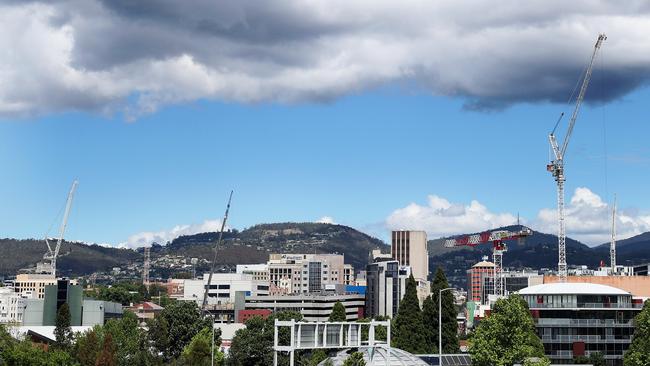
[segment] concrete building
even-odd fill
[[[236,265],[236,273],[241,274],[249,274],[253,276],[253,280],[269,283],[269,273],[268,264],[244,264],[242,265]]]
[[[56,317],[58,311],[64,303],[68,304],[70,310],[71,322],[71,326],[86,326],[103,325],[109,318],[120,318],[123,314],[122,305],[116,303],[91,299],[84,299],[81,286],[72,284],[69,280],[58,280],[56,285],[49,285],[44,287],[44,295],[43,299],[25,299],[25,309],[23,319],[23,325],[28,326],[52,326],[56,325]]]
[[[488,301],[489,295],[494,293],[494,276],[495,264],[484,260],[474,265],[471,269],[467,271],[468,277],[468,296],[467,300],[481,304],[486,304]]]
[[[387,316],[394,317],[397,313],[399,302],[402,296],[401,282],[399,276],[399,262],[394,260],[368,264],[366,268],[366,281],[365,310],[367,317]]]
[[[15,292],[13,288],[9,287],[2,287],[0,290],[0,323],[9,323],[20,324],[22,323],[25,304],[25,299],[19,294]]]
[[[391,255],[392,259],[396,260],[403,266],[410,266],[415,280],[420,280],[427,281],[429,274],[429,258],[426,232],[422,231],[392,231],[391,240]]]
[[[45,295],[45,286],[57,284],[57,279],[53,275],[47,274],[18,274],[14,282],[14,287],[16,292],[26,297],[41,299],[43,299]]]
[[[520,294],[527,303],[536,324],[536,330],[544,345],[546,354],[553,363],[571,363],[574,357],[598,352],[602,354],[610,366],[622,365],[623,355],[630,345],[634,329],[633,319],[640,312],[642,305],[640,300],[633,299],[629,292],[606,285],[583,283],[551,283],[532,286],[521,290]]]
[[[313,322],[318,321],[327,321],[336,302],[340,301],[346,309],[346,316],[348,321],[353,321],[364,318],[364,308],[365,300],[364,295],[356,294],[334,294],[330,295],[314,294],[297,294],[293,295],[265,296],[256,296],[246,297],[245,309],[268,309],[274,312],[285,311],[296,311],[302,314],[305,321]]]
[[[344,256],[336,254],[271,254],[268,263],[270,290],[271,294],[286,294],[309,293],[322,292],[327,285],[344,284],[345,269],[344,262]]]
[[[344,273],[343,278],[343,284],[348,286],[357,284],[356,283],[355,278],[354,268],[352,265],[348,264],[344,264],[344,270],[343,268]]]
[[[543,284],[544,280],[544,276],[540,274],[536,271],[527,271],[523,270],[521,271],[503,271],[502,274],[504,282],[505,293],[506,295],[517,292],[527,287],[536,285]]]

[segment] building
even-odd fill
[[[352,265],[348,264],[344,264],[343,273],[343,284],[348,286],[357,284],[356,283],[355,278],[354,268]]]
[[[396,260],[403,266],[409,266],[415,279],[418,280],[427,281],[429,274],[429,260],[426,231],[392,231],[391,239],[391,253],[392,259]]]
[[[527,271],[523,270],[521,271],[504,271],[500,274],[503,276],[505,292],[506,295],[517,292],[527,287],[536,285],[543,284],[544,280],[544,276],[540,274],[536,271]]]
[[[639,275],[635,276],[567,276],[567,282],[582,283],[590,283],[610,286],[624,290],[636,297],[650,298],[650,276]],[[557,276],[544,276],[543,282],[546,284],[559,282]]]
[[[484,260],[474,265],[471,269],[467,271],[468,277],[468,290],[467,288],[468,296],[468,301],[476,302],[480,304],[486,304],[488,301],[489,294],[494,294],[494,278],[495,264]]]
[[[241,274],[249,274],[253,276],[253,280],[269,283],[269,273],[268,264],[247,264],[241,265],[237,264],[236,267],[236,273]]]
[[[169,278],[166,282],[162,283],[156,283],[156,284],[166,288],[167,295],[171,298],[175,299],[179,299],[183,297],[184,291],[185,279],[177,279]]]
[[[537,333],[544,344],[545,352],[553,363],[572,363],[574,357],[598,352],[602,354],[610,366],[622,365],[623,355],[630,345],[634,329],[633,319],[641,311],[642,301],[634,299],[629,292],[606,285],[586,283],[553,283],[532,286],[524,289],[519,292],[527,303],[535,321]]]
[[[143,302],[141,303],[132,305],[126,308],[135,314],[141,322],[148,320],[154,319],[164,308],[152,302]]]
[[[19,294],[15,292],[13,288],[9,287],[0,287],[0,323],[11,323],[20,324],[22,323],[25,304],[25,299]]]
[[[27,274],[18,274],[14,282],[14,288],[16,292],[26,297],[41,299],[43,299],[45,295],[45,286],[57,284],[57,280],[55,276],[50,274],[35,274],[29,273]]]
[[[399,302],[402,296],[399,274],[399,262],[395,260],[379,262],[366,265],[366,280],[365,311],[367,316],[373,318],[380,316],[390,316],[392,319],[397,313]]]
[[[44,295],[42,299],[25,299],[25,308],[23,318],[23,325],[28,326],[55,326],[58,311],[64,303],[68,303],[71,319],[71,326],[87,326],[102,325],[109,319],[122,317],[123,313],[122,305],[117,303],[83,298],[83,291],[81,286],[72,284],[69,280],[58,280],[56,285],[48,285],[44,287]]]
[[[348,321],[355,321],[364,317],[364,306],[365,300],[364,295],[356,294],[295,294],[293,295],[253,296],[247,297],[245,306],[246,310],[253,309],[267,309],[274,312],[287,311],[296,311],[302,314],[305,321],[313,322],[318,321],[327,321],[331,313],[336,302],[341,302],[346,310],[346,316]]]
[[[345,268],[343,255],[333,254],[271,254],[268,263],[270,291],[273,294],[284,294],[313,293],[323,291],[327,285],[344,284]]]
[[[245,323],[249,319],[255,316],[258,316],[264,319],[268,318],[273,312],[269,309],[243,309],[238,311],[238,315],[236,321],[238,323]]]

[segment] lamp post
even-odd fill
[[[439,330],[438,334],[439,338],[439,365],[442,365],[442,358],[441,360],[442,352],[442,327],[441,304],[442,292],[449,290],[453,290],[454,288],[449,287],[451,288],[440,289],[439,292],[439,298],[438,296],[439,302],[439,321],[438,326],[439,324]]]

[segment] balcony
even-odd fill
[[[633,327],[633,320],[625,321],[619,321],[612,319],[580,319],[540,318],[535,320],[538,326],[553,326],[576,327]]]
[[[622,303],[586,303],[568,304],[562,303],[558,304],[554,303],[551,304],[547,303],[536,303],[529,306],[530,309],[573,309],[577,308],[596,309],[641,309],[644,304]]]
[[[575,342],[598,343],[631,343],[631,336],[615,338],[614,336],[609,336],[605,337],[598,335],[558,335],[556,336],[544,336],[540,337],[543,343],[571,343]]]

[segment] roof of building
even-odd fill
[[[494,263],[486,261],[482,261],[472,266],[472,268],[479,267],[494,267],[495,265]]]
[[[543,284],[531,286],[520,290],[519,293],[523,295],[549,295],[572,294],[608,295],[630,295],[629,292],[610,286],[600,284],[588,283],[552,283],[548,284]]]

